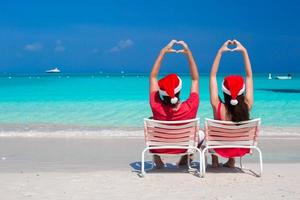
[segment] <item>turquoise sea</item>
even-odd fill
[[[2,75],[0,78],[0,126],[19,127],[26,125],[34,126],[45,125],[59,127],[87,127],[110,128],[137,128],[143,126],[143,118],[151,116],[151,112],[148,102],[148,78],[146,75],[128,74],[112,74],[108,75],[100,74],[60,74],[58,75]],[[279,126],[283,127],[287,126],[300,127],[300,75],[294,75],[292,80],[267,80],[267,74],[258,74],[254,76],[255,98],[254,107],[251,113],[251,118],[262,117],[262,126]],[[198,112],[198,116],[203,119],[205,117],[212,117],[212,113],[209,101],[208,82],[208,75],[201,74],[200,89],[200,108]],[[186,99],[189,93],[190,79],[188,75],[183,75],[183,89],[181,98]]]

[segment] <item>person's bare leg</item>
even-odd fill
[[[233,168],[235,167],[235,159],[233,158],[229,158],[227,162],[223,165],[224,167]]]
[[[185,156],[182,156],[178,163],[178,166],[184,166],[188,164],[188,155],[183,155]],[[190,162],[192,162],[192,158],[193,154],[190,154]]]
[[[156,166],[156,168],[160,169],[164,167],[164,165],[163,161],[162,161],[160,156],[156,155],[154,155],[153,158],[154,158],[154,162]]]
[[[215,168],[219,167],[218,156],[217,156],[213,154],[212,155],[212,167]]]

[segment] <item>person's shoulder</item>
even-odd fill
[[[184,103],[188,105],[190,107],[198,107],[199,103],[199,94],[195,92],[191,92],[189,97]]]
[[[154,91],[150,92],[150,97],[154,97],[159,96],[159,91]]]
[[[194,101],[199,101],[199,94],[195,92],[191,92],[193,93],[190,93],[190,95],[188,99],[186,100],[187,102]]]
[[[152,108],[154,107],[161,106],[161,102],[162,103],[160,99],[159,93],[158,91],[154,91],[150,93],[150,104]]]

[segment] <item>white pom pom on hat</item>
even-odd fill
[[[172,97],[170,101],[172,104],[176,104],[178,102],[178,98],[176,97],[173,97],[173,99]]]
[[[230,104],[234,106],[238,104],[238,101],[235,99],[231,99]]]

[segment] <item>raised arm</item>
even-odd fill
[[[195,93],[199,94],[199,76],[197,66],[193,57],[192,53],[189,48],[187,44],[183,41],[176,42],[182,45],[184,49],[178,52],[180,52],[185,53],[188,59],[190,71],[192,81],[191,85],[191,89],[190,93],[194,92]]]
[[[235,50],[236,50],[241,52],[243,57],[245,70],[246,74],[246,89],[245,100],[249,108],[249,110],[252,108],[253,104],[253,81],[252,70],[250,61],[247,50],[246,49],[239,41],[235,40],[233,41],[237,46]]]
[[[229,44],[233,42],[229,40],[227,40],[218,51],[213,63],[210,74],[210,101],[212,106],[215,107],[218,105],[219,101],[218,86],[217,82],[217,78],[216,78],[219,66],[220,61],[223,53],[230,50],[228,47]]]
[[[158,88],[157,78],[160,68],[162,61],[166,53],[171,52],[177,52],[171,48],[176,42],[176,40],[172,40],[168,45],[161,50],[152,68],[152,70],[150,74],[149,80],[150,82],[150,86],[149,90],[150,94],[155,91],[158,91],[159,86]]]

